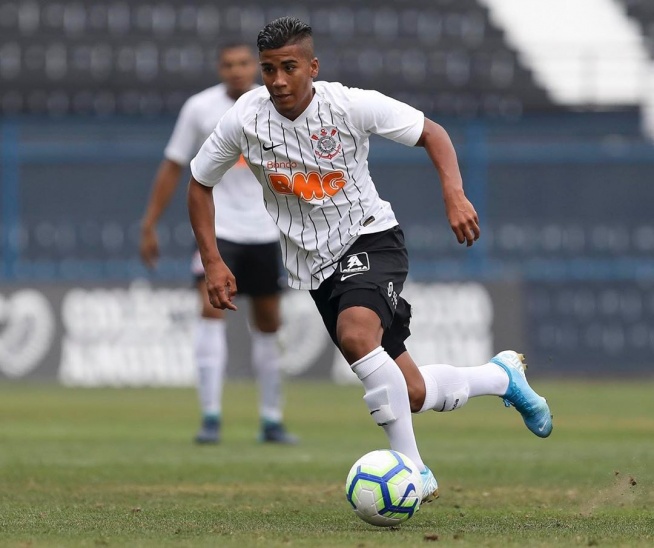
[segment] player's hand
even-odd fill
[[[237,289],[235,277],[225,263],[221,261],[207,266],[205,269],[205,276],[209,300],[213,307],[221,309],[238,310],[233,301],[233,297],[237,294]]]
[[[464,241],[468,247],[473,245],[474,242],[479,239],[480,235],[479,219],[473,206],[462,192],[455,195],[451,196],[445,198],[446,213],[451,227],[456,236],[458,242],[463,245]]]
[[[143,262],[148,268],[155,268],[159,257],[159,248],[157,234],[154,227],[145,227],[142,229],[139,249],[141,258]]]

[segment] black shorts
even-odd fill
[[[361,306],[376,312],[380,319],[383,329],[382,345],[393,360],[407,350],[403,342],[410,336],[411,306],[400,295],[408,273],[408,257],[402,230],[397,226],[383,232],[360,235],[339,262],[337,270],[316,289],[310,292],[332,339],[337,346],[336,329],[337,317],[341,311],[354,306]]]
[[[218,249],[225,263],[235,276],[239,295],[247,295],[253,297],[273,295],[280,293],[283,286],[281,264],[281,253],[279,243],[249,244],[241,244],[217,238]],[[193,261],[192,270],[196,280],[204,280],[204,273],[198,252]]]

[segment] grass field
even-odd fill
[[[371,423],[358,388],[297,382],[287,385],[288,426],[303,438],[298,448],[263,446],[255,442],[257,421],[255,388],[247,383],[229,383],[224,402],[224,440],[221,446],[197,447],[189,443],[196,427],[196,402],[193,390],[82,390],[10,384],[0,385],[0,546],[344,546],[357,547],[434,545],[443,546],[654,546],[654,382],[613,383],[537,382],[535,387],[549,398],[556,419],[553,437],[542,441],[528,432],[514,409],[505,409],[498,398],[475,399],[457,413],[420,415],[414,421],[423,456],[439,478],[442,497],[397,530],[376,529],[356,519],[344,497],[344,480],[351,464],[366,451],[386,446],[382,430]]]

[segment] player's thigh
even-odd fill
[[[408,258],[401,229],[397,227],[380,233],[360,236],[339,262],[336,271],[315,290],[310,292],[332,339],[342,352],[350,357],[361,352],[361,348],[347,352],[343,345],[345,337],[353,336],[350,327],[354,322],[363,325],[363,331],[356,335],[357,340],[378,341],[378,328],[380,323],[383,330],[381,344],[393,359],[405,352],[404,341],[409,335],[410,306],[399,296],[408,272]],[[364,318],[377,318],[373,321],[359,322],[360,315],[350,316],[349,308],[363,307],[374,314],[367,313]],[[357,341],[348,341],[350,346],[358,347]]]
[[[333,283],[332,298],[338,299],[338,314],[349,307],[363,306],[375,312],[380,319],[383,330],[382,345],[393,359],[405,352],[404,342],[410,333],[409,328],[411,313],[411,307],[400,295],[408,273],[408,257],[404,243],[403,233],[398,226],[384,232],[364,235],[358,238],[348,252],[339,262],[338,270],[331,278]]]

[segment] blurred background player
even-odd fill
[[[228,172],[213,194],[216,212],[215,232],[225,259],[233,271],[238,273],[241,293],[249,296],[251,301],[251,318],[250,325],[252,365],[259,381],[260,395],[261,441],[294,444],[298,439],[287,432],[282,422],[280,351],[277,335],[280,324],[280,254],[277,228],[264,207],[261,188],[242,160]],[[223,115],[242,94],[254,88],[258,65],[251,47],[243,43],[234,42],[219,49],[217,70],[221,83],[190,97],[183,106],[159,167],[141,225],[140,255],[145,264],[153,269],[156,265],[159,253],[156,225],[175,192],[183,171]],[[218,443],[221,438],[222,393],[228,352],[224,312],[211,306],[208,298],[202,262],[196,251],[191,267],[202,302],[201,317],[198,322],[194,340],[194,354],[197,370],[197,386],[202,414],[201,427],[195,438],[196,443]]]

